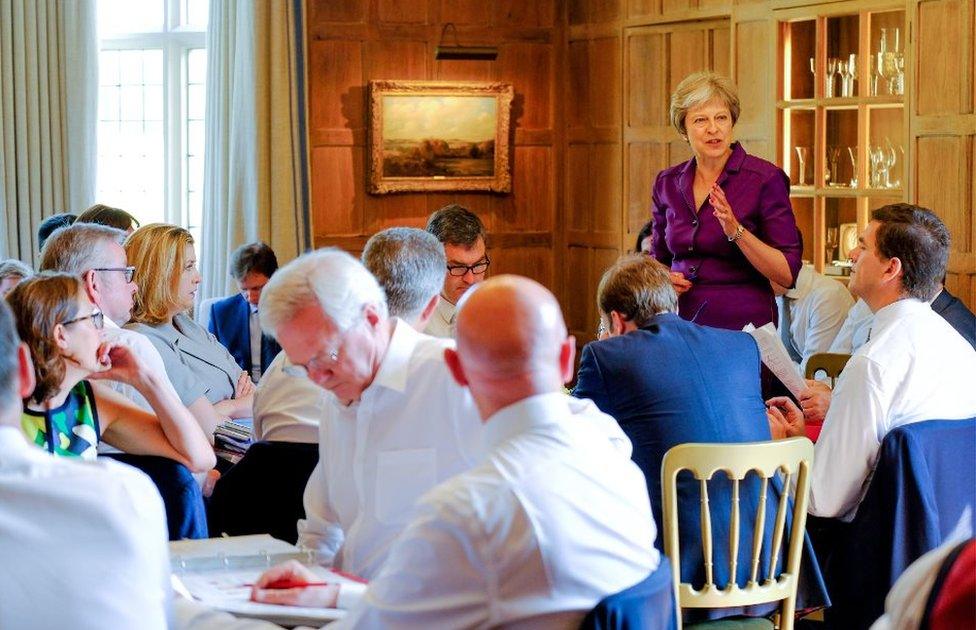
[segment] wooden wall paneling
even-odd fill
[[[526,276],[546,286],[552,286],[553,280],[553,260],[550,246],[544,247],[509,247],[494,249],[489,252],[491,260],[491,275],[498,275],[511,273]]]
[[[313,130],[358,129],[365,125],[366,93],[362,83],[363,70],[362,45],[359,41],[332,40],[328,41],[315,40],[309,43],[309,74],[317,79],[309,82],[309,99],[317,105],[310,109],[309,123]]]
[[[308,3],[310,8],[308,24],[316,24],[329,22],[338,23],[356,23],[365,21],[369,0],[332,0],[328,2],[320,2]]]
[[[622,179],[622,157],[620,144],[597,144],[592,148],[590,164],[591,192],[592,205],[590,212],[592,219],[591,229],[595,232],[608,232],[618,236],[622,234],[621,190],[620,183]]]
[[[625,62],[627,66],[627,126],[634,127],[664,126],[668,124],[667,77],[667,64],[668,44],[666,35],[661,32],[636,31],[627,36],[627,56]]]
[[[567,249],[566,264],[563,272],[567,289],[564,293],[564,299],[562,305],[566,322],[571,334],[583,335],[587,330],[591,336],[595,335],[595,323],[588,323],[589,309],[588,305],[593,299],[589,293],[589,275],[591,255],[591,248],[584,246],[570,244]],[[578,337],[578,343],[585,340]]]
[[[451,22],[459,25],[466,24],[484,25],[491,24],[493,15],[491,3],[480,0],[439,0],[439,19],[441,23]]]
[[[732,57],[731,36],[731,28],[727,26],[713,28],[710,32],[711,36],[711,42],[710,49],[711,55],[710,66],[714,71],[727,76],[731,76]]]
[[[589,21],[593,23],[602,23],[613,22],[617,20],[621,17],[622,11],[621,5],[627,0],[588,0],[590,5],[589,14]]]
[[[551,232],[554,226],[554,193],[555,183],[553,175],[553,148],[546,146],[520,146],[515,148],[515,162],[520,166],[515,171],[513,177],[513,195],[499,195],[491,197],[494,222],[493,231],[510,232],[530,231]]]
[[[621,108],[621,62],[620,37],[604,37],[590,41],[589,72],[589,102],[592,124],[596,127],[615,127],[620,124]]]
[[[313,232],[316,238],[328,235],[350,235],[361,233],[364,227],[363,206],[365,183],[363,148],[351,146],[320,146],[312,148],[310,164],[311,178],[314,183],[312,187],[312,216]]]
[[[628,18],[635,19],[653,17],[661,13],[661,0],[628,0]]]
[[[485,4],[494,5],[494,19],[496,25],[511,26],[552,27],[556,20],[557,7],[556,0],[538,0],[534,2],[527,2],[523,0],[495,0]]]
[[[669,40],[669,77],[668,94],[672,91],[683,78],[692,73],[708,68],[707,31],[697,28],[692,30],[676,30],[670,33]]]
[[[377,0],[378,4],[378,21],[384,23],[417,23],[422,24],[427,21],[428,13],[428,4],[427,0]]]
[[[518,86],[513,103],[512,120],[513,128],[528,129],[551,129],[553,121],[552,115],[554,82],[550,79],[553,75],[553,46],[549,44],[523,43],[510,43],[501,48],[497,63],[497,80],[508,81]]]
[[[909,106],[908,127],[912,159],[909,196],[913,202],[932,209],[945,221],[952,239],[946,285],[972,310],[976,310],[976,168],[976,14],[972,0],[911,0],[908,13],[913,40],[909,48]]]
[[[567,105],[567,126],[572,127],[581,127],[589,124],[589,87],[590,83],[589,62],[589,43],[585,40],[568,42],[568,72],[565,78],[567,86],[564,99]]]
[[[570,230],[583,232],[588,230],[590,226],[590,212],[592,205],[592,198],[590,192],[590,146],[586,144],[572,144],[568,146],[567,158],[566,198],[565,203],[567,220],[566,227]]]
[[[366,43],[367,58],[366,81],[376,79],[422,80],[428,78],[428,65],[433,64],[432,49],[428,49],[427,43],[423,41],[382,38]]]

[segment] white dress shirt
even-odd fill
[[[852,354],[862,346],[867,340],[871,325],[874,319],[874,315],[864,300],[859,298],[851,308],[840,330],[835,337],[828,351],[832,353]]]
[[[255,391],[253,409],[253,423],[254,439],[285,442],[317,443],[322,410],[328,403],[328,393],[308,378],[289,375],[282,369],[290,364],[285,353],[281,351],[271,363]]]
[[[473,466],[479,452],[482,429],[480,419],[470,394],[453,380],[443,358],[443,350],[454,345],[452,341],[425,336],[397,318],[391,341],[374,379],[359,401],[344,407],[330,392],[322,411],[319,440],[320,457],[305,489],[304,502],[307,519],[298,521],[299,545],[317,550],[321,560],[368,579],[375,576],[387,554],[390,544],[408,523],[415,500],[439,483]]]
[[[441,295],[440,299],[424,331],[425,334],[442,338],[454,338],[455,334],[456,318],[456,305],[449,302]]]
[[[879,310],[875,315],[869,339],[852,357],[838,379],[815,451],[809,511],[813,515],[851,520],[862,498],[876,463],[881,442],[887,433],[896,427],[920,421],[964,419],[976,416],[976,389],[972,380],[976,371],[976,351],[940,316],[925,302],[914,299],[902,299]]]
[[[166,629],[170,590],[166,521],[162,502],[150,479],[133,468],[110,461],[89,462],[55,457],[27,443],[16,427],[1,426],[0,431],[0,628],[69,628],[76,629],[135,628],[147,630]]]
[[[555,393],[531,397],[499,411],[486,422],[486,446],[490,450],[480,465],[441,484],[420,501],[415,517],[394,545],[383,568],[347,616],[328,628],[487,628],[491,627],[578,628],[583,616],[604,597],[636,584],[658,567],[659,554],[653,545],[656,533],[643,474],[630,459],[631,445],[616,423],[590,402]]]
[[[248,303],[249,311],[249,336],[251,363],[251,378],[254,383],[258,383],[262,375],[261,347],[262,343],[262,333],[259,321],[258,306]]]
[[[799,367],[801,375],[805,372],[807,362],[813,354],[827,352],[845,321],[847,315],[854,303],[854,299],[848,289],[838,281],[818,273],[809,265],[804,265],[800,270],[794,288],[777,298],[783,309],[790,309],[790,318],[789,337],[797,354],[802,358]]]

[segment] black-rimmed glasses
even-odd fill
[[[65,326],[90,319],[95,329],[102,329],[104,326],[104,314],[99,311],[94,311],[87,315],[69,320],[62,323]]]
[[[481,275],[485,273],[490,264],[490,259],[486,256],[483,260],[478,262],[473,265],[447,265],[448,272],[453,276],[458,277],[462,277],[469,271],[474,275]]]
[[[130,283],[134,275],[135,267],[133,266],[128,266],[126,267],[102,268],[93,268],[93,270],[98,271],[116,271],[124,273],[124,278],[126,283]]]

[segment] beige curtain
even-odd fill
[[[0,0],[0,129],[2,136],[0,147],[0,258],[15,257],[35,266],[38,261],[36,229],[42,219],[58,212],[79,211],[89,206],[94,199],[96,153],[95,137],[97,98],[97,45],[95,0]]]
[[[204,184],[201,261],[204,283],[200,298],[219,296],[236,290],[228,275],[228,254],[246,241],[264,240],[275,250],[282,265],[304,251],[308,246],[307,169],[304,115],[304,64],[301,0],[255,0],[243,3],[236,0],[211,0],[208,42],[207,130]]]

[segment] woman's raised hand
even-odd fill
[[[733,238],[735,235],[739,226],[739,222],[721,187],[715,182],[709,192],[709,201],[713,209],[713,214],[719,222],[727,238]]]
[[[247,371],[242,371],[235,386],[235,393],[234,398],[243,398],[251,394],[255,391],[255,386],[251,380]]]
[[[670,271],[670,280],[675,291],[679,296],[692,288],[692,282],[685,278],[682,272]]]
[[[141,360],[131,347],[120,340],[104,341],[97,350],[97,362],[101,369],[97,372],[92,373],[88,378],[95,379],[104,379],[118,381],[135,386],[144,374],[144,366]]]

